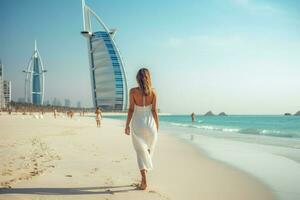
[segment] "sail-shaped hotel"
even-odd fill
[[[87,39],[90,68],[93,103],[95,107],[99,107],[105,110],[110,110],[121,111],[127,109],[127,103],[128,99],[126,75],[123,62],[118,49],[115,43],[114,38],[116,31],[107,27],[100,18],[90,7],[86,5],[84,0],[82,0],[83,24],[83,31],[81,32]],[[100,26],[103,30],[92,31],[92,19],[95,19]]]
[[[38,52],[36,41],[35,42],[35,46],[34,51],[31,57],[26,70],[22,70],[25,74],[25,102],[29,103],[33,103],[35,105],[43,105],[44,98],[44,94],[45,90],[44,91],[45,74],[46,70],[44,70],[44,68],[42,60],[39,51]]]

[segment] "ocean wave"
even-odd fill
[[[223,131],[228,132],[237,132],[241,129],[233,128],[222,128]]]
[[[209,130],[214,130],[228,132],[237,132],[241,129],[231,128],[222,128],[213,126],[205,125],[197,125],[191,124],[175,123],[170,123],[173,125],[182,127],[186,127],[195,128]]]
[[[191,125],[187,124],[175,123],[171,123],[171,125],[179,126],[184,127],[189,127]]]
[[[250,128],[252,129],[248,128],[250,129],[243,129],[239,131],[239,133],[244,134],[249,134],[262,135],[269,136],[282,137],[295,138],[299,138],[300,136],[300,134],[294,133],[289,133],[277,130],[260,129],[256,129]]]
[[[248,128],[243,129],[235,128],[228,128],[220,127],[209,125],[197,125],[191,124],[175,123],[171,123],[172,125],[177,126],[189,128],[195,128],[199,129],[216,131],[227,132],[237,133],[244,134],[261,135],[270,136],[281,137],[296,138],[300,138],[300,133],[289,133],[277,130],[262,129]]]

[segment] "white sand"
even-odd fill
[[[155,170],[148,173],[148,189],[144,191],[136,190],[132,184],[139,182],[139,174],[135,154],[129,137],[123,134],[124,122],[117,121],[105,118],[102,122],[102,128],[96,128],[95,118],[75,116],[74,120],[61,116],[55,119],[49,114],[42,119],[38,119],[32,116],[14,115],[1,114],[0,118],[0,174],[0,181],[2,189],[0,189],[0,199],[6,200],[13,199],[116,199],[136,199],[140,200],[173,199],[238,200],[264,200],[273,199],[271,192],[261,183],[251,176],[216,161],[210,159],[201,154],[193,147],[178,140],[160,131],[158,143],[154,157]]]

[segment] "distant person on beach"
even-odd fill
[[[131,134],[133,145],[137,155],[137,160],[141,175],[141,183],[138,189],[145,190],[147,186],[146,172],[153,169],[152,158],[153,153],[157,138],[157,134],[159,125],[157,110],[157,99],[155,91],[152,87],[150,73],[148,69],[143,68],[138,71],[136,76],[138,87],[130,89],[130,107],[129,107],[126,125],[125,132],[126,136]],[[131,132],[130,128],[130,121],[132,130]]]
[[[54,115],[55,120],[57,116],[57,111],[58,110],[54,109],[53,113]]]
[[[195,122],[195,118],[196,116],[194,112],[191,114],[192,122]]]
[[[70,110],[70,118],[72,119],[74,115],[74,114],[73,110]]]
[[[96,116],[96,122],[98,128],[99,126],[100,128],[101,124],[102,113],[99,107],[97,107],[95,112]]]

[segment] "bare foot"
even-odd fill
[[[140,185],[139,188],[139,189],[144,190],[147,188],[147,184],[145,180],[142,180]]]

